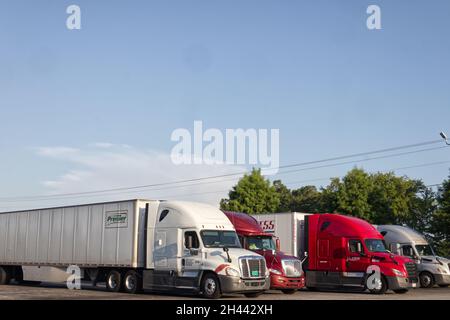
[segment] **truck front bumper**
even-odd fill
[[[305,285],[305,278],[303,277],[294,278],[271,274],[270,279],[270,284],[271,282],[270,288],[273,289],[277,290],[286,289],[300,289],[304,287]]]
[[[450,274],[434,274],[435,283],[438,285],[449,285],[450,283]]]
[[[408,278],[402,277],[397,277],[387,276],[388,289],[393,290],[409,289],[417,287],[417,283]]]
[[[257,279],[242,279],[238,277],[234,277],[219,275],[219,277],[222,293],[239,293],[258,292],[268,290],[270,287],[270,281],[269,277]]]

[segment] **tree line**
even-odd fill
[[[445,180],[436,192],[424,184],[421,180],[411,179],[406,176],[396,176],[393,172],[383,173],[369,173],[359,168],[353,168],[342,178],[332,178],[328,185],[320,188],[310,185],[291,190],[280,180],[271,181],[263,176],[259,169],[253,169],[252,172],[242,177],[239,181],[230,191],[227,199],[222,199],[220,205],[223,210],[244,212],[249,214],[287,212],[324,213],[339,213],[358,217],[366,220],[373,224],[387,224],[406,225],[424,234],[434,246],[439,255],[450,256],[450,176]]]

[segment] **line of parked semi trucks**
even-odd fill
[[[131,200],[0,213],[0,284],[40,282],[66,282],[69,277],[68,268],[80,271],[79,278],[92,284],[105,283],[107,290],[114,292],[138,293],[147,290],[154,292],[188,292],[210,298],[219,298],[222,294],[241,293],[248,297],[255,297],[270,289],[280,290],[284,293],[291,294],[302,288],[313,290],[341,290],[368,291],[379,294],[391,290],[397,293],[405,293],[410,289],[418,286],[429,288],[437,285],[446,288],[450,283],[450,261],[435,255],[431,247],[422,235],[404,226],[374,226],[362,219],[336,214],[279,213],[275,214],[248,215],[244,213],[224,212],[212,206],[200,203],[135,199]],[[373,266],[378,266],[381,276],[371,278],[371,286],[367,285]]]

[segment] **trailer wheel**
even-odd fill
[[[122,281],[122,277],[121,273],[115,270],[111,270],[107,276],[106,281],[106,287],[108,291],[115,292],[119,292],[121,288]]]
[[[126,293],[134,294],[139,293],[142,291],[142,279],[140,275],[134,270],[129,270],[125,275],[123,282],[123,288]]]
[[[0,267],[0,285],[6,285],[10,283],[11,279],[11,274],[8,268]]]
[[[218,278],[215,274],[209,273],[207,273],[203,278],[201,284],[201,289],[203,297],[207,298],[208,299],[216,299],[220,298],[221,294],[220,283]]]
[[[432,274],[426,271],[425,271],[421,273],[419,277],[421,287],[425,288],[429,288],[433,287],[435,283],[434,278]]]

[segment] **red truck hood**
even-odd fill
[[[375,253],[371,253],[372,258],[375,259],[377,257],[381,258],[382,261],[387,262],[393,262],[393,260],[398,264],[402,265],[406,263],[414,262],[413,260],[407,257],[402,256],[393,254],[392,253],[376,252]]]
[[[299,260],[299,259],[293,256],[287,255],[284,253],[280,251],[264,250],[255,250],[255,252],[261,255],[265,258],[266,262],[268,268],[271,268],[276,269],[281,268],[281,261],[284,259],[294,259]]]

